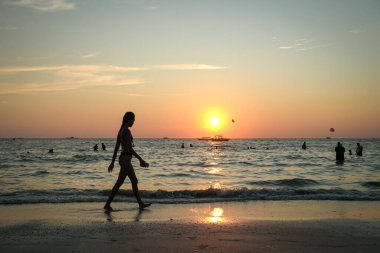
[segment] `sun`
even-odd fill
[[[220,124],[220,119],[217,117],[214,117],[210,118],[209,122],[212,128],[217,128]]]
[[[214,134],[218,133],[219,134],[226,126],[226,116],[221,109],[209,109],[204,113],[203,120],[203,127],[209,131]]]

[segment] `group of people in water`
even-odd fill
[[[106,145],[103,143],[101,143],[101,147],[103,151],[106,151]],[[99,147],[98,148],[98,144],[96,144],[93,146],[93,150],[96,151],[98,151]],[[50,154],[54,153],[54,149],[49,149],[48,153],[50,153]]]
[[[93,149],[94,151],[98,151],[98,147],[99,149],[98,144],[96,144],[93,146]],[[106,151],[106,145],[103,143],[101,143],[102,150],[105,151]]]
[[[336,159],[337,163],[343,163],[345,159],[344,154],[346,150],[340,142],[337,142],[337,146],[335,148],[336,155]],[[359,143],[357,143],[356,151],[356,155],[358,156],[362,156],[363,154],[363,146]],[[306,143],[305,141],[302,145],[302,149],[307,149]],[[353,154],[351,149],[349,149],[349,155],[351,155]]]
[[[336,148],[335,146],[336,158],[337,163],[343,163],[345,159],[344,155],[345,151],[345,149],[341,143],[339,142],[338,141]],[[356,154],[358,156],[362,156],[363,154],[363,146],[359,143],[357,143]],[[352,155],[352,151],[350,148],[349,153],[349,155]]]

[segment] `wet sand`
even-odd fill
[[[9,205],[0,206],[0,252],[7,252],[377,252],[380,247],[380,202],[348,201],[250,201],[246,202],[236,202],[197,204],[155,204],[146,211],[139,212],[135,203],[117,203],[113,205],[115,212],[107,213],[101,209],[103,203],[45,204]]]

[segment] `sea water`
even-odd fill
[[[380,140],[376,139],[234,139],[224,142],[201,141],[194,139],[138,139],[134,141],[136,152],[146,161],[150,163],[149,168],[141,168],[137,159],[133,158],[132,162],[139,180],[139,187],[143,198],[153,202],[166,203],[261,200],[380,200]],[[104,202],[117,178],[120,167],[116,159],[113,173],[108,173],[107,169],[111,161],[116,139],[85,139],[70,138],[66,139],[0,139],[0,204],[35,203]],[[135,201],[131,189],[131,182],[127,178],[114,201]],[[334,148],[339,140],[346,149],[344,164],[336,164]],[[364,149],[363,156],[355,156],[356,142],[360,142]],[[304,140],[308,146],[306,150],[300,149]],[[101,150],[101,142],[107,146],[106,151]],[[99,145],[99,151],[92,150],[95,144]],[[48,153],[49,149],[54,149],[54,153]],[[350,148],[354,155],[348,154]],[[186,148],[180,148],[183,142]]]

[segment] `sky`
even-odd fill
[[[353,138],[380,138],[380,1],[372,0],[145,0],[0,0],[0,138],[24,137],[28,138],[85,137],[116,137],[124,112],[133,111],[137,116],[132,130],[135,137],[146,138],[154,137],[191,138],[221,134],[227,138],[323,138],[327,136]],[[336,128],[334,133],[328,132],[331,127]]]

